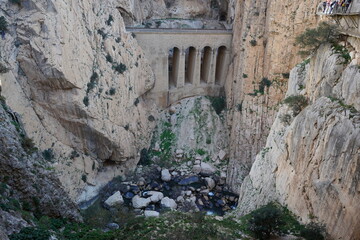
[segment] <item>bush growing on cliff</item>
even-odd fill
[[[294,95],[286,98],[283,102],[283,103],[288,105],[292,110],[293,111],[293,115],[294,117],[298,115],[308,104],[308,101],[305,96],[301,95]]]
[[[7,30],[8,24],[4,16],[1,16],[0,19],[0,31],[4,31],[4,32],[8,30],[8,28]]]
[[[329,24],[324,22],[321,22],[317,28],[307,29],[306,28],[305,32],[296,37],[295,41],[296,45],[300,46],[303,49],[298,53],[303,56],[307,56],[313,54],[322,44],[329,43],[333,44],[337,42],[339,37],[339,33],[337,27],[334,25]]]
[[[248,230],[252,232],[257,239],[269,239],[272,234],[281,235],[281,226],[285,225],[285,223],[282,219],[282,211],[273,204],[269,204],[255,211],[250,214],[251,217],[248,222]]]
[[[212,105],[212,106],[217,114],[219,115],[226,107],[226,101],[225,97],[208,97],[208,98],[210,101]]]

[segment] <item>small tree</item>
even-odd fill
[[[293,111],[293,115],[294,117],[298,115],[308,104],[308,102],[305,96],[301,95],[294,95],[286,98],[283,102],[283,103],[288,105],[292,110]]]
[[[282,214],[281,210],[277,208],[274,204],[269,204],[255,211],[251,215],[251,219],[248,220],[248,228],[254,235],[258,239],[269,239],[272,234],[281,234],[281,226],[285,225],[285,222],[281,218]]]
[[[295,41],[297,46],[298,44],[303,50],[299,51],[299,55],[305,56],[309,55],[315,52],[320,46],[321,45],[325,43],[329,43],[333,44],[338,41],[339,33],[337,27],[334,25],[329,24],[325,22],[321,22],[317,28],[310,29],[306,29],[305,32],[298,36],[297,36]]]

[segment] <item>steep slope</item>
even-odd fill
[[[5,1],[1,5],[1,10],[9,23],[9,31],[0,43],[1,58],[11,70],[3,76],[3,92],[12,108],[21,115],[26,131],[42,151],[49,151],[54,154],[53,165],[58,171],[62,183],[70,193],[72,199],[76,199],[85,185],[100,185],[109,180],[114,176],[122,173],[135,166],[139,158],[139,149],[147,146],[154,124],[147,118],[154,114],[153,106],[146,106],[140,97],[153,87],[154,79],[152,71],[133,37],[125,31],[123,20],[118,10],[118,1],[56,1],[30,0],[22,1],[20,5]],[[99,179],[98,174],[100,170],[107,173]]]
[[[228,170],[228,182],[238,193],[243,179],[247,174],[256,155],[265,144],[269,131],[274,119],[278,102],[282,99],[286,90],[288,74],[291,68],[301,60],[297,53],[297,48],[294,44],[294,40],[297,35],[303,32],[305,28],[314,26],[318,20],[315,14],[318,1],[313,0],[298,1],[232,1],[230,6],[235,7],[235,13],[232,63],[229,70],[226,85],[227,104],[229,109],[228,120],[231,131],[230,162]]]
[[[278,201],[285,205],[305,222],[314,220],[324,224],[329,234],[335,239],[360,239],[360,218],[358,214],[360,197],[360,107],[360,83],[359,56],[360,46],[358,40],[349,38],[353,46],[347,45],[353,57],[349,66],[341,63],[345,60],[337,54],[334,54],[328,45],[320,48],[309,64],[303,63],[291,71],[287,96],[302,95],[308,99],[309,105],[294,118],[293,109],[287,105],[281,106],[270,132],[265,148],[258,154],[249,174],[245,179],[241,189],[240,202],[238,213],[243,214],[271,201]]]
[[[80,220],[81,218],[76,205],[67,195],[53,170],[40,153],[35,150],[23,131],[17,119],[16,114],[9,109],[1,99],[0,112],[0,217],[0,237],[3,230],[7,235],[18,231],[23,227],[32,225],[32,221],[22,219],[26,216],[24,211],[20,211],[21,208],[43,215],[66,218],[74,220]],[[6,239],[4,236],[0,239]]]

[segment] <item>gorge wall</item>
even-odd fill
[[[280,107],[265,146],[257,156],[249,175],[245,180],[241,188],[240,203],[238,213],[243,214],[271,201],[278,201],[284,205],[301,218],[303,222],[317,221],[325,225],[327,232],[335,239],[358,239],[360,235],[359,229],[358,202],[360,198],[359,164],[360,140],[360,97],[359,93],[360,81],[360,73],[359,69],[360,57],[359,53],[360,47],[358,39],[349,38],[348,41],[353,44],[348,46],[352,58],[351,63],[343,64],[343,59],[339,54],[334,54],[329,45],[321,47],[311,59],[310,63],[299,65],[291,71],[288,90],[286,96],[305,96],[308,100],[308,106],[299,115],[294,116],[292,108],[285,104]]]
[[[117,8],[119,1],[47,1],[33,0],[21,1],[21,6],[4,0],[1,4],[1,11],[9,23],[9,30],[1,44],[1,60],[11,71],[2,75],[3,93],[12,109],[21,115],[26,131],[40,149],[51,153],[49,159],[57,170],[61,181],[74,200],[86,185],[102,185],[115,176],[123,173],[136,166],[140,149],[148,145],[153,124],[148,118],[154,115],[153,106],[146,106],[141,97],[154,85],[154,79],[152,71],[144,57],[142,51],[132,36],[126,32],[122,18]]]
[[[239,192],[242,181],[249,171],[257,153],[263,148],[278,107],[278,103],[282,100],[285,93],[290,69],[303,60],[297,55],[298,47],[294,45],[295,37],[301,33],[307,28],[315,26],[318,20],[315,14],[319,1],[308,0],[299,2],[289,1],[234,1],[235,11],[233,46],[233,55],[226,83],[227,106],[229,110],[228,119],[228,124],[231,130],[230,143],[230,163],[228,169],[228,182],[232,187],[234,191]],[[259,89],[263,87],[263,91],[259,91]]]

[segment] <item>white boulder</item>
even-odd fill
[[[168,169],[163,169],[161,172],[161,177],[162,181],[167,182],[171,180],[171,175]]]
[[[134,208],[139,209],[147,207],[150,203],[151,202],[150,198],[141,198],[140,196],[136,195],[136,196],[132,198],[132,204]]]
[[[174,200],[170,198],[166,197],[161,200],[161,205],[164,207],[172,209],[176,209],[177,208],[177,204],[176,204],[175,200]]]
[[[159,212],[150,210],[145,210],[144,213],[145,217],[159,217],[160,213],[159,215]]]
[[[202,162],[200,166],[201,168],[201,174],[207,175],[211,175],[215,173],[216,171],[215,166],[214,168],[211,164],[203,162]]]
[[[150,197],[151,202],[155,203],[160,201],[164,196],[162,192],[154,191],[150,191],[147,193]]]
[[[120,205],[124,203],[123,197],[122,196],[120,192],[121,191],[118,191],[116,192],[105,201],[105,204],[111,207],[116,205]]]

